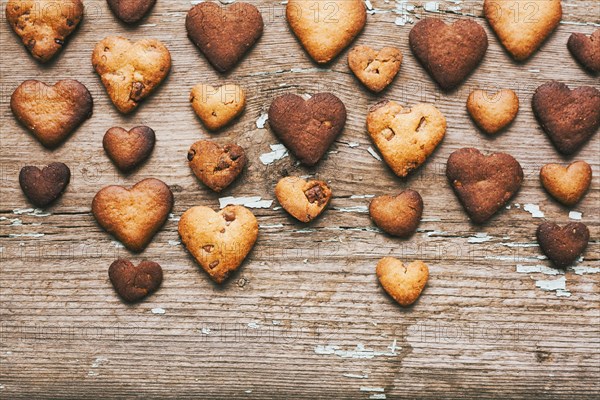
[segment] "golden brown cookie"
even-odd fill
[[[509,125],[516,117],[519,109],[519,100],[515,92],[511,90],[505,89],[491,95],[484,90],[477,89],[470,93],[467,102],[467,109],[472,118],[482,131],[488,134],[494,134],[499,132]]]
[[[92,55],[92,63],[95,70],[99,75],[112,101],[119,111],[125,114],[129,113],[135,109],[143,99],[147,98],[160,84],[167,76],[171,67],[171,57],[169,51],[160,41],[153,39],[144,39],[133,43],[124,37],[112,36],[104,39],[97,44]]]
[[[186,211],[182,216],[179,223],[179,233],[184,244],[200,266],[204,269],[215,282],[221,283],[229,277],[242,263],[255,244],[258,234],[258,223],[251,211],[242,206],[228,206],[219,212],[215,212],[210,208],[202,206],[196,206]]]
[[[275,194],[281,206],[292,216],[302,222],[306,223],[312,221],[322,213],[330,202],[332,195],[331,189],[325,182],[316,180],[307,181],[298,177],[285,177],[278,182],[275,188]]]
[[[543,186],[552,196],[565,205],[571,206],[579,202],[588,190],[592,180],[592,170],[589,164],[584,161],[576,161],[565,167],[559,164],[547,164],[543,166],[540,172],[540,178]]]
[[[112,12],[122,21],[129,24],[135,23],[141,20],[150,10],[155,4],[157,0],[107,0]]]
[[[216,192],[220,192],[230,185],[240,174],[248,161],[243,148],[235,144],[228,144],[221,146],[216,143],[209,141],[198,141],[192,145],[188,153],[187,157],[190,167],[197,178],[210,188]]]
[[[416,230],[420,222],[423,210],[423,200],[419,193],[413,190],[406,190],[395,196],[382,196],[374,198],[370,203],[369,212],[371,218],[379,228],[391,235],[406,238],[411,236]]]
[[[374,92],[380,92],[390,84],[399,72],[403,58],[400,50],[393,47],[384,47],[379,52],[367,46],[360,45],[353,48],[348,55],[348,61],[349,67],[356,77],[369,89]]]
[[[108,156],[119,169],[124,172],[130,172],[146,160],[153,151],[155,143],[155,131],[146,126],[138,126],[128,131],[119,127],[114,127],[108,130],[104,136],[103,141],[103,147]]]
[[[239,85],[227,84],[216,88],[210,85],[204,84],[198,84],[192,90],[190,96],[190,101],[194,110],[207,129],[212,131],[217,130],[227,125],[242,113],[246,104],[246,98],[244,90]]]
[[[390,257],[385,257],[378,262],[376,269],[376,273],[381,285],[388,294],[399,304],[404,307],[411,305],[418,299],[428,280],[429,274],[429,270],[426,264],[421,261],[414,261],[406,265],[396,258]]]

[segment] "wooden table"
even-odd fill
[[[90,399],[124,397],[159,398],[328,398],[388,399],[426,397],[591,398],[600,394],[600,316],[599,271],[600,139],[597,134],[573,159],[583,159],[593,165],[593,188],[575,209],[590,229],[592,238],[582,261],[565,273],[551,268],[536,244],[535,229],[541,221],[570,222],[569,211],[545,194],[538,179],[539,168],[547,162],[570,162],[558,154],[533,118],[530,103],[534,88],[553,78],[574,86],[599,85],[598,78],[585,73],[569,54],[565,45],[571,32],[591,33],[600,26],[600,1],[563,0],[563,23],[535,56],[522,65],[511,61],[482,17],[481,2],[440,1],[438,14],[424,10],[424,1],[413,1],[414,12],[393,1],[373,0],[367,26],[355,43],[398,46],[405,56],[399,78],[382,97],[366,92],[349,71],[345,53],[323,69],[312,63],[288,29],[281,2],[257,1],[265,18],[265,34],[246,59],[229,76],[218,75],[186,37],[184,21],[191,2],[160,0],[149,17],[134,29],[118,23],[103,0],[85,0],[86,15],[81,27],[54,63],[41,67],[28,55],[1,15],[0,177],[0,399],[45,397]],[[207,138],[240,143],[249,153],[249,169],[223,196],[273,198],[273,186],[284,174],[309,175],[329,182],[335,197],[328,212],[309,226],[294,221],[274,203],[266,209],[254,209],[261,227],[258,243],[239,272],[220,288],[212,284],[179,243],[177,217],[196,204],[219,208],[219,196],[202,187],[188,168],[185,155],[192,142]],[[259,160],[278,140],[260,121],[274,97],[286,93],[331,91],[343,100],[349,111],[346,129],[317,168],[300,168],[290,156],[266,165]],[[368,107],[384,96],[408,104],[431,102],[449,119],[446,140],[422,169],[403,182],[369,152],[372,145],[364,128]],[[90,63],[92,47],[104,37],[118,34],[133,39],[158,37],[172,52],[173,69],[166,83],[129,118],[114,109]],[[409,24],[395,10],[397,4],[410,18],[439,17],[447,21],[474,17],[487,31],[491,43],[484,62],[460,89],[450,94],[441,93],[411,55],[408,45]],[[471,225],[445,179],[445,163],[451,151],[468,146],[511,153],[523,166],[526,181],[517,197],[486,226]],[[150,176],[169,183],[176,199],[172,217],[143,254],[133,256],[97,225],[89,210],[94,193],[108,184],[131,185]],[[13,119],[9,105],[11,93],[25,79],[37,79],[50,83],[67,78],[76,78],[89,88],[94,98],[94,115],[60,149],[46,150]],[[207,134],[193,112],[188,99],[190,88],[200,82],[214,83],[235,82],[248,89],[248,107],[240,120],[220,134]],[[426,206],[418,233],[409,240],[393,239],[375,228],[366,212],[370,196],[395,193],[406,187],[420,191]],[[522,108],[512,128],[493,140],[476,130],[466,111],[466,98],[473,88],[513,88],[520,97]],[[412,308],[401,309],[381,290],[374,273],[375,262],[388,254],[405,260],[422,259],[430,266],[431,277],[421,299]],[[102,135],[112,126],[130,127],[146,123],[157,131],[158,145],[148,163],[129,177],[119,174],[102,150]],[[162,289],[142,303],[128,307],[117,298],[107,276],[108,265],[118,257],[155,260],[163,266],[165,277]],[[18,186],[18,172],[25,164],[44,165],[55,160],[67,163],[73,172],[72,182],[60,202],[46,210],[33,210]]]

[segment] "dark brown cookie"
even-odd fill
[[[580,64],[593,73],[600,73],[600,29],[598,29],[589,37],[581,33],[573,33],[568,40],[567,46],[572,55]]]
[[[446,25],[441,19],[433,18],[425,18],[416,24],[412,29],[409,35],[409,41],[411,49],[418,60],[442,89],[448,90],[459,86],[478,65],[487,51],[488,41],[485,31],[478,23],[472,20],[459,20],[451,25]]]
[[[207,59],[218,71],[223,72],[231,70],[243,57],[262,35],[264,25],[262,17],[258,9],[253,5],[246,3],[236,3],[227,7],[221,7],[213,2],[203,2],[193,7],[189,12],[186,19],[186,28],[190,39],[196,44]]]
[[[568,155],[575,153],[595,134],[600,126],[600,90],[590,86],[583,86],[573,90],[563,83],[555,81],[550,81],[538,87],[532,99],[533,110],[540,124],[549,137],[556,148],[559,152]]]
[[[420,222],[423,210],[423,200],[419,193],[413,190],[406,190],[395,196],[382,196],[374,198],[370,203],[369,212],[372,219],[379,228],[391,235],[406,238],[411,236],[416,230]]]
[[[190,167],[198,179],[214,191],[220,192],[231,184],[239,175],[243,170],[247,162],[247,158],[243,148],[235,144],[227,144],[222,146],[210,141],[198,141],[191,146],[187,156]]]
[[[537,239],[542,251],[555,266],[559,268],[564,268],[574,263],[583,253],[588,244],[589,238],[589,231],[586,225],[582,223],[570,223],[562,227],[554,223],[542,223],[537,230]]]
[[[478,224],[486,222],[512,198],[518,191],[523,180],[523,172],[519,163],[510,155],[503,153],[495,153],[485,157],[480,151],[474,148],[463,148],[452,153],[448,160],[446,174],[449,181],[456,194],[472,221]]]
[[[152,152],[155,144],[155,132],[150,128],[146,126],[138,126],[128,131],[119,127],[114,127],[108,130],[104,136],[103,141],[103,146],[105,151],[109,157],[121,171],[128,172],[134,169],[148,158]]]
[[[283,143],[303,165],[312,166],[318,163],[327,150],[344,128],[346,120],[346,109],[342,101],[332,94],[328,93],[319,93],[306,100],[299,96],[292,94],[286,94],[275,99],[272,103],[269,110],[269,125]]]
[[[156,291],[161,285],[163,278],[163,272],[161,266],[157,263],[149,261],[143,261],[136,267],[130,260],[118,259],[111,264],[108,272],[110,280],[115,290],[124,301],[131,303],[136,302],[146,297]]]
[[[129,24],[135,23],[142,19],[150,10],[155,4],[157,0],[107,0],[109,6],[114,14],[122,21]]]
[[[20,185],[25,195],[32,203],[38,207],[44,207],[50,204],[60,197],[66,188],[70,181],[71,173],[69,167],[62,163],[56,162],[49,165],[41,170],[34,166],[26,166],[21,169],[19,176]]]

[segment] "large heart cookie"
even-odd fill
[[[499,132],[509,125],[516,117],[519,109],[519,99],[514,91],[506,89],[489,96],[485,90],[476,89],[470,94],[467,101],[467,108],[469,113],[477,125],[487,134],[494,134]]]
[[[219,212],[215,212],[210,208],[202,206],[197,206],[186,211],[182,216],[179,223],[179,233],[184,244],[200,266],[204,269],[215,282],[221,283],[229,277],[242,263],[255,244],[258,234],[258,223],[251,211],[242,206],[228,206]]]
[[[510,155],[503,153],[495,153],[488,156],[483,155],[479,150],[472,148],[463,148],[452,153],[447,162],[446,175],[457,196],[473,222],[480,224],[486,222],[510,200],[517,192],[521,186],[523,179],[523,172],[519,163]]]
[[[131,303],[136,302],[148,296],[157,290],[161,285],[163,278],[163,272],[161,266],[157,263],[149,261],[143,261],[136,267],[130,260],[120,259],[113,262],[109,268],[109,278],[115,290],[124,301]]]
[[[223,8],[213,2],[204,2],[195,6],[188,12],[186,20],[186,28],[189,37],[205,56],[210,63],[220,72],[230,71],[243,57],[262,35],[264,26],[263,20],[259,11],[254,5],[239,2]]]
[[[484,14],[500,41],[509,53],[517,60],[522,61],[530,57],[541,45],[547,37],[558,25],[562,17],[561,0],[484,0]]]
[[[558,151],[567,155],[575,153],[597,132],[600,126],[600,90],[590,86],[583,86],[573,90],[561,82],[551,81],[538,87],[532,98],[532,106],[536,117]]]
[[[598,29],[589,37],[581,33],[573,33],[570,37],[567,44],[569,50],[575,59],[582,65],[591,72],[596,73],[600,73],[600,29]]]
[[[160,41],[153,39],[144,39],[134,43],[122,37],[113,36],[106,38],[97,44],[92,55],[92,63],[95,70],[99,75],[112,101],[119,111],[126,114],[134,110],[142,100],[148,97],[160,84],[167,76],[171,67],[171,57],[167,48]]]
[[[418,299],[428,280],[429,274],[429,270],[426,264],[421,261],[414,261],[406,265],[396,258],[390,257],[385,257],[378,262],[376,269],[376,273],[381,285],[388,294],[399,304],[404,307],[411,305]]]
[[[584,195],[587,191],[592,181],[592,170],[589,164],[584,161],[577,161],[572,163],[567,167],[557,164],[548,164],[542,167],[540,174],[540,178],[543,186],[552,196],[567,206],[571,206],[577,203]]]
[[[29,80],[22,83],[14,92],[11,98],[11,108],[14,115],[45,147],[54,148],[60,145],[79,125],[92,116],[93,108],[93,102],[91,94],[84,85],[74,80],[62,80],[51,86],[37,80]]]
[[[330,202],[332,195],[331,189],[325,182],[316,180],[307,181],[298,177],[285,177],[278,182],[275,189],[275,194],[281,206],[292,216],[302,222],[306,223],[312,221],[322,213]]]
[[[400,177],[405,177],[424,163],[426,159],[430,156],[445,136],[446,128],[446,119],[438,109],[428,104],[418,104],[410,108],[405,108],[393,101],[382,101],[371,108],[367,117],[367,128],[371,138],[379,150],[389,167]]]
[[[66,39],[77,27],[83,17],[84,11],[84,6],[81,0],[63,0],[59,1],[53,0],[8,0],[6,7],[6,19],[34,58],[43,63],[49,61],[63,48]]]
[[[409,42],[411,49],[418,60],[442,89],[447,90],[453,89],[462,83],[479,64],[487,51],[488,41],[485,31],[477,22],[469,19],[459,20],[451,25],[447,25],[439,18],[425,18],[416,24],[411,30],[409,37]]]
[[[60,197],[66,188],[70,181],[71,174],[70,170],[65,164],[56,162],[49,165],[41,170],[34,166],[26,166],[21,169],[19,176],[19,182],[22,189],[27,198],[35,205],[42,208],[50,204]]]
[[[205,126],[210,130],[218,130],[228,124],[242,113],[246,104],[246,99],[244,91],[240,86],[231,84],[224,85],[217,88],[206,84],[198,84],[192,90],[190,96],[190,101],[194,110]]]
[[[399,72],[402,62],[403,57],[399,49],[392,47],[384,47],[379,52],[367,46],[360,45],[353,48],[348,55],[348,63],[350,68],[356,77],[368,88],[374,92],[380,92],[390,84]]]
[[[585,250],[588,244],[589,238],[589,231],[586,225],[582,223],[570,223],[562,227],[553,223],[542,223],[537,230],[537,239],[542,251],[555,266],[559,268],[564,268],[574,263]]]
[[[112,12],[122,21],[129,24],[135,23],[142,19],[150,10],[155,4],[157,0],[107,0]]]
[[[316,62],[321,64],[329,62],[345,49],[362,30],[366,22],[366,8],[363,0],[288,0],[286,10],[287,20],[292,30],[308,53]]]
[[[240,174],[248,161],[243,148],[235,144],[227,144],[222,146],[210,141],[198,141],[192,145],[188,153],[187,157],[190,167],[197,178],[214,191],[220,192],[230,185]]]
[[[99,191],[94,198],[92,204],[92,213],[100,225],[108,232],[113,235],[129,249],[135,252],[141,252],[150,242],[156,233],[166,221],[174,202],[172,192],[166,184],[159,180],[150,178],[142,181],[129,189],[119,186],[109,186]]]
[[[299,96],[292,94],[286,94],[275,99],[272,103],[269,110],[269,125],[284,144],[302,164],[309,166],[316,165],[344,128],[346,120],[346,109],[342,101],[332,94],[328,93],[319,93],[306,100]]]
[[[419,193],[413,190],[406,190],[395,196],[382,196],[374,198],[370,203],[369,212],[370,216],[377,226],[388,234],[404,238],[410,237],[416,230],[420,222],[423,210],[423,200]]]
[[[146,126],[138,126],[128,131],[119,127],[114,127],[108,130],[104,136],[103,141],[103,146],[105,151],[109,157],[121,171],[128,172],[134,169],[146,160],[151,154],[155,144],[155,131]]]

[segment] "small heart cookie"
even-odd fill
[[[186,211],[181,217],[178,230],[183,243],[198,263],[215,282],[221,283],[229,277],[242,263],[255,244],[258,234],[258,223],[251,211],[242,206],[228,206],[219,212],[215,212],[210,208],[202,206],[197,206]]]
[[[241,87],[231,84],[224,85],[217,88],[210,85],[202,84],[198,84],[192,90],[190,96],[190,101],[194,110],[205,126],[212,131],[217,130],[227,125],[242,113],[246,104],[246,99],[244,91]]]
[[[92,55],[92,65],[100,77],[113,103],[121,113],[127,114],[133,111],[143,99],[147,98],[160,84],[167,76],[171,67],[171,57],[169,51],[160,41],[153,39],[145,39],[132,43],[128,39],[116,36],[106,38],[97,44]]]
[[[317,164],[334,141],[344,128],[346,120],[346,108],[340,99],[329,93],[319,93],[306,100],[294,94],[286,94],[275,99],[272,103],[268,113],[270,126],[274,132],[295,157],[303,164],[307,166],[313,166]]]
[[[150,128],[146,126],[138,126],[128,131],[119,127],[114,127],[108,130],[104,136],[103,141],[103,147],[108,156],[121,171],[128,172],[133,170],[147,159],[153,151],[155,143],[155,132]]]
[[[243,148],[235,144],[228,144],[221,146],[213,142],[207,141],[198,141],[192,145],[188,153],[187,157],[190,167],[197,178],[210,188],[216,192],[220,192],[230,185],[240,174],[248,161]]]
[[[297,177],[285,177],[278,182],[275,188],[275,194],[281,206],[292,216],[302,222],[308,223],[320,215],[325,209],[331,200],[332,194],[331,190],[325,182],[316,180],[307,181]]]
[[[159,180],[150,178],[139,182],[130,189],[119,186],[108,186],[98,192],[92,201],[92,212],[99,224],[109,233],[115,236],[125,247],[135,252],[141,252],[149,244],[153,237],[166,221],[173,205],[173,195],[170,189],[166,184]]]
[[[543,166],[540,172],[540,178],[543,186],[552,196],[565,205],[571,206],[577,203],[584,195],[587,191],[592,181],[592,170],[589,164],[584,161],[577,161],[572,163],[566,168],[558,164],[547,164]]]
[[[482,131],[488,134],[494,134],[499,132],[509,125],[516,117],[519,109],[519,100],[515,92],[511,90],[504,89],[493,95],[489,95],[485,90],[474,90],[469,96],[467,102],[467,109],[472,118]]]
[[[419,193],[413,190],[406,190],[395,196],[382,196],[374,198],[370,203],[369,212],[371,218],[379,228],[391,235],[406,238],[411,236],[416,230],[420,222],[423,210],[423,200]]]
[[[121,298],[127,302],[132,303],[136,302],[148,296],[156,291],[161,285],[163,278],[163,272],[161,266],[157,263],[149,261],[143,261],[136,267],[130,260],[120,259],[113,262],[109,268],[109,278],[115,290]]]
[[[77,27],[84,15],[84,6],[81,0],[62,0],[58,2],[54,0],[8,0],[6,7],[6,18],[12,28],[35,59],[43,63],[53,58],[63,47],[67,38]]]
[[[562,227],[553,223],[543,223],[538,228],[536,233],[538,242],[542,251],[555,266],[559,268],[564,268],[572,264],[582,255],[586,248],[589,240],[589,231],[586,225],[582,223],[570,223]]]
[[[410,108],[405,108],[393,101],[382,101],[371,108],[367,118],[367,128],[372,140],[382,155],[385,161],[395,174],[403,178],[423,164],[434,151],[445,136],[446,128],[446,120],[443,114],[434,106],[427,104],[418,104]]]
[[[592,73],[600,73],[600,29],[598,29],[588,37],[584,34],[580,33],[573,33],[568,40],[567,46],[573,57],[583,66]]]
[[[129,24],[135,23],[141,20],[150,10],[155,4],[157,0],[107,0],[110,8],[115,15],[122,21]]]
[[[516,60],[522,61],[530,57],[541,45],[550,34],[558,25],[562,17],[561,0],[485,0],[483,7],[485,16],[504,47]]]
[[[26,166],[21,169],[19,176],[19,182],[23,192],[28,199],[36,206],[42,208],[50,204],[60,197],[70,182],[71,173],[69,167],[62,163],[55,162],[42,169],[32,166]]]
[[[85,86],[76,80],[62,80],[51,86],[37,80],[29,80],[22,83],[13,93],[11,99],[11,109],[16,118],[47,148],[55,148],[64,142],[68,136],[86,120],[92,116],[93,108],[93,102],[91,94]]]
[[[381,285],[388,294],[399,304],[404,308],[412,304],[418,299],[428,280],[429,274],[429,270],[426,264],[421,261],[414,261],[406,265],[396,258],[390,257],[385,257],[378,262],[376,269],[376,273]]]
[[[394,79],[400,70],[403,57],[399,49],[392,47],[384,47],[379,52],[367,46],[360,45],[353,48],[348,55],[348,63],[351,70],[354,74],[367,88],[376,93],[380,92],[388,86]]]
[[[239,2],[223,8],[213,2],[203,2],[193,7],[188,13],[186,19],[186,27],[188,36],[204,55],[211,64],[220,72],[230,71],[243,57],[258,40],[262,36],[264,25],[262,17],[258,9],[253,5],[246,3]]]
[[[538,87],[532,98],[532,105],[534,113],[543,129],[547,134],[558,151],[563,154],[569,155],[578,151],[598,130],[600,126],[600,90],[590,86],[583,86],[573,90],[563,83],[555,81],[550,81]]]
[[[510,155],[503,153],[496,153],[486,156],[474,148],[463,148],[451,154],[447,163],[446,175],[453,189],[473,223],[481,224],[487,221],[507,203],[520,189],[524,176],[520,164]]]

